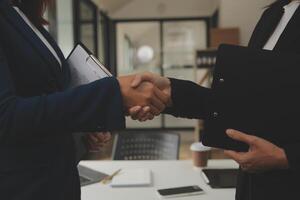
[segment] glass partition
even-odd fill
[[[160,74],[161,62],[160,28],[160,24],[157,22],[134,22],[130,23],[117,23],[117,64],[118,66],[117,71],[118,75],[123,75],[142,72],[145,71],[149,71]],[[144,123],[140,123],[132,120],[128,118],[127,123],[128,128],[162,128],[162,117],[158,117],[151,121]]]
[[[195,20],[190,21],[186,20],[187,21],[169,21],[163,23],[163,69],[165,77],[171,77],[175,78],[188,80],[195,81],[197,80],[197,68],[195,63],[197,50],[202,50],[207,48],[207,25],[205,21]],[[173,117],[169,115],[165,115],[165,127],[191,127],[195,126],[195,120],[190,120],[180,119]]]
[[[196,52],[207,48],[207,32],[208,22],[200,19],[194,19],[192,20],[164,20],[142,21],[136,21],[120,22],[116,24],[117,38],[117,69],[118,75],[122,75],[149,71],[169,77],[191,80],[196,82],[198,72],[196,65]],[[194,120],[188,120],[180,119],[165,115],[155,118],[155,120],[145,123],[141,123],[128,120],[128,128],[187,128],[194,127],[196,123]]]

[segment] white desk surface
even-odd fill
[[[235,200],[235,189],[212,189],[206,184],[201,175],[201,169],[193,167],[192,161],[186,161],[84,161],[79,164],[104,173],[111,174],[115,171],[121,168],[124,169],[129,168],[146,168],[152,171],[153,186],[149,187],[127,188],[112,188],[108,185],[103,185],[99,183],[83,187],[82,188],[82,200],[160,200],[161,198],[157,195],[156,190],[165,188],[185,186],[198,185],[205,190],[205,194],[199,196],[195,196],[176,198],[171,198],[174,200]],[[208,164],[208,168],[237,168],[238,166],[234,161],[228,160],[210,160]]]

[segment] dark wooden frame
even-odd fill
[[[103,39],[105,40],[101,41],[104,43],[104,47],[105,51],[104,54],[105,59],[105,63],[104,63],[107,68],[111,71],[113,69],[110,66],[110,56],[111,42],[112,44],[110,33],[110,29],[109,25],[111,20],[107,15],[107,14],[102,11],[99,11],[99,15],[104,26],[103,27]]]
[[[74,26],[74,43],[76,44],[80,42],[81,40],[81,33],[80,28],[81,24],[93,24],[93,31],[94,39],[93,37],[94,43],[94,53],[97,58],[98,56],[98,29],[97,31],[98,25],[98,7],[90,0],[74,0],[73,5],[73,16],[74,22],[73,20]],[[85,3],[86,5],[92,9],[93,20],[81,20],[80,18],[81,14],[80,7],[80,3]]]

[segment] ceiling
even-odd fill
[[[142,6],[147,2],[154,5],[155,3],[160,2],[160,4],[165,4],[166,6],[171,8],[177,5],[171,5],[173,4],[172,2],[174,1],[164,0],[158,0],[151,2],[151,0],[91,0],[93,1],[103,10],[109,14],[107,15],[113,15],[118,12],[123,10],[128,11],[125,9],[129,6],[137,5]],[[186,2],[196,2],[197,2],[197,7],[199,8],[199,12],[208,11],[206,10],[211,10],[218,4],[219,0],[190,0]],[[179,1],[183,1],[185,0],[181,0]]]
[[[98,6],[99,4],[99,7],[110,13],[116,11],[132,1],[133,0],[93,0]]]

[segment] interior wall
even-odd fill
[[[241,35],[241,45],[247,45],[256,24],[261,16],[262,12],[264,11],[264,7],[275,1],[275,0],[220,0],[220,14],[219,12],[220,27],[239,27]]]
[[[122,6],[118,7],[115,6],[111,9],[102,2],[101,6],[109,12],[108,14],[114,19],[126,19],[149,18],[161,18],[184,17],[194,17],[209,16],[213,14],[218,6],[220,10],[219,17],[220,27],[237,27],[240,29],[241,37],[241,45],[247,45],[254,28],[264,10],[264,7],[273,2],[275,0],[202,0],[150,0],[131,0],[126,3],[122,2]],[[94,0],[100,2],[102,0]]]

